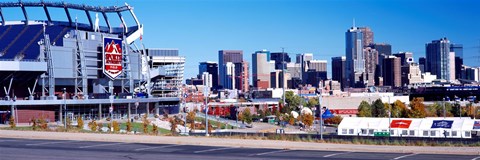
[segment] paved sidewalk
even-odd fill
[[[71,140],[90,141],[104,141],[115,142],[138,143],[155,143],[170,144],[193,145],[216,146],[222,146],[233,147],[231,146],[250,148],[271,148],[280,149],[303,150],[347,151],[356,152],[385,152],[408,153],[420,153],[443,154],[453,154],[476,155],[480,155],[480,147],[431,147],[409,146],[395,146],[373,145],[338,144],[302,142],[297,142],[273,140],[262,140],[240,139],[201,137],[184,137],[162,136],[135,135],[115,134],[76,133],[54,132],[19,131],[5,130],[0,130],[0,137],[5,138],[16,138],[39,139]]]

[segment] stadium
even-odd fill
[[[60,122],[66,114],[73,119],[77,115],[81,115],[87,118],[101,119],[107,116],[126,117],[133,113],[143,113],[178,112],[179,102],[178,88],[183,77],[183,64],[185,60],[176,54],[177,62],[155,62],[155,57],[149,55],[149,49],[144,48],[142,43],[143,27],[130,5],[105,7],[80,4],[72,4],[61,2],[0,2],[0,84],[2,88],[0,106],[0,117],[2,124],[9,115],[14,115],[18,123],[27,123],[30,119],[44,116],[51,122],[55,121]],[[15,9],[23,13],[22,19],[8,19],[5,9]],[[29,14],[29,9],[41,10],[45,15],[46,19],[30,19]],[[57,14],[61,13],[65,15],[67,20],[55,20],[52,15],[53,10]],[[85,23],[78,22],[76,17],[80,12],[89,21]],[[110,22],[121,22],[118,27]],[[127,23],[126,18],[132,19],[131,23]],[[175,73],[168,69],[176,68]]]

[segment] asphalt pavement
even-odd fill
[[[16,160],[19,159],[34,159],[38,160],[47,159],[83,159],[126,159],[130,160],[135,159],[173,159],[178,160],[207,159],[211,160],[238,159],[358,159],[390,159],[397,160],[420,159],[424,160],[433,159],[437,160],[442,159],[449,160],[453,159],[458,160],[480,160],[480,155],[463,155],[441,154],[392,153],[370,152],[323,151],[302,150],[280,149],[256,148],[246,148],[233,146],[229,147],[169,144],[134,143],[116,142],[108,142],[88,141],[66,140],[25,139],[0,138],[0,159]]]

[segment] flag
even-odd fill
[[[410,125],[412,121],[410,120],[392,120],[391,124],[390,125],[391,128],[405,128],[405,129],[409,128]]]
[[[473,127],[473,129],[480,129],[480,121],[475,121]]]
[[[441,128],[450,129],[452,126],[453,120],[434,120],[432,124],[431,128]]]

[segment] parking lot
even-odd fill
[[[453,155],[431,154],[399,153],[356,152],[336,151],[320,151],[298,150],[257,148],[225,147],[209,146],[189,145],[167,144],[126,143],[122,142],[106,142],[84,141],[60,140],[11,139],[7,138],[0,138],[0,153],[2,158],[9,159],[189,159],[193,158],[200,159],[396,159],[438,159],[475,160],[480,159],[480,155]]]

